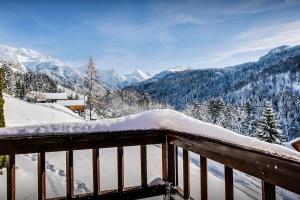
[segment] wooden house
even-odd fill
[[[56,103],[58,104],[66,107],[74,112],[79,113],[83,113],[84,111],[84,101],[83,99],[81,100],[58,100]]]

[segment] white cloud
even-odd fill
[[[231,47],[222,49],[222,52],[215,54],[215,63],[220,63],[237,64],[243,60],[246,56],[250,60],[255,60],[271,49],[283,45],[287,45],[294,46],[300,44],[300,20],[286,23],[282,23],[263,27],[261,26],[255,27],[250,30],[243,33],[239,35],[231,41]],[[237,63],[227,63],[231,61]]]

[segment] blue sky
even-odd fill
[[[86,64],[89,56],[93,56],[97,65],[102,68],[108,69],[112,67],[121,72],[126,73],[138,68],[151,73],[155,73],[167,68],[178,66],[194,68],[221,67],[255,60],[272,48],[282,45],[295,45],[300,44],[300,0],[256,0],[234,1],[230,0],[216,1],[190,1],[186,0],[176,1],[125,1],[67,0],[63,1],[55,0],[26,1],[0,0],[1,5],[0,20],[0,44],[33,49],[56,58],[67,64],[74,66],[82,66]]]

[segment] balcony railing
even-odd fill
[[[71,199],[133,199],[164,195],[168,194],[168,189],[171,185],[171,194],[179,196],[185,199],[193,199],[190,195],[189,152],[193,152],[200,155],[200,167],[201,173],[199,191],[202,200],[208,199],[207,168],[207,158],[216,161],[224,165],[225,181],[225,199],[230,200],[234,198],[233,191],[233,168],[262,180],[262,199],[267,200],[271,200],[275,199],[275,185],[293,192],[300,194],[300,160],[290,159],[281,157],[261,151],[244,147],[219,140],[191,134],[169,130],[142,130],[140,131],[130,131],[106,132],[54,134],[50,133],[37,134],[7,135],[1,136],[0,141],[0,154],[4,154],[8,155],[7,177],[7,199],[12,200],[16,199],[16,175],[15,154],[38,153],[38,189],[38,199],[43,200],[48,199],[46,197],[45,152],[66,151],[66,196],[62,197],[50,198],[54,200]],[[82,150],[84,149],[92,149],[93,192],[88,194],[74,195],[73,150]],[[117,147],[117,165],[118,185],[117,190],[104,191],[100,191],[100,173],[99,148]],[[141,186],[133,187],[128,188],[124,187],[124,146],[133,146],[140,145],[141,179]],[[156,185],[148,185],[147,172],[147,150],[146,145],[151,144],[161,144],[162,148],[162,182]],[[183,147],[183,188],[178,187],[178,162],[177,157],[178,151],[178,147]]]

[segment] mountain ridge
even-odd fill
[[[44,73],[46,74],[58,82],[60,85],[78,88],[83,85],[84,70],[83,66],[81,69],[69,66],[58,60],[50,56],[43,54],[31,49],[10,47],[11,46],[1,45],[0,43],[0,60],[8,62],[13,63],[14,70],[21,72],[26,72],[30,71],[34,73]],[[151,77],[151,76],[140,70],[136,70],[129,74],[123,75],[113,69],[111,70],[99,70],[100,74],[99,73],[100,81],[105,88],[113,89],[120,88],[143,81]]]

